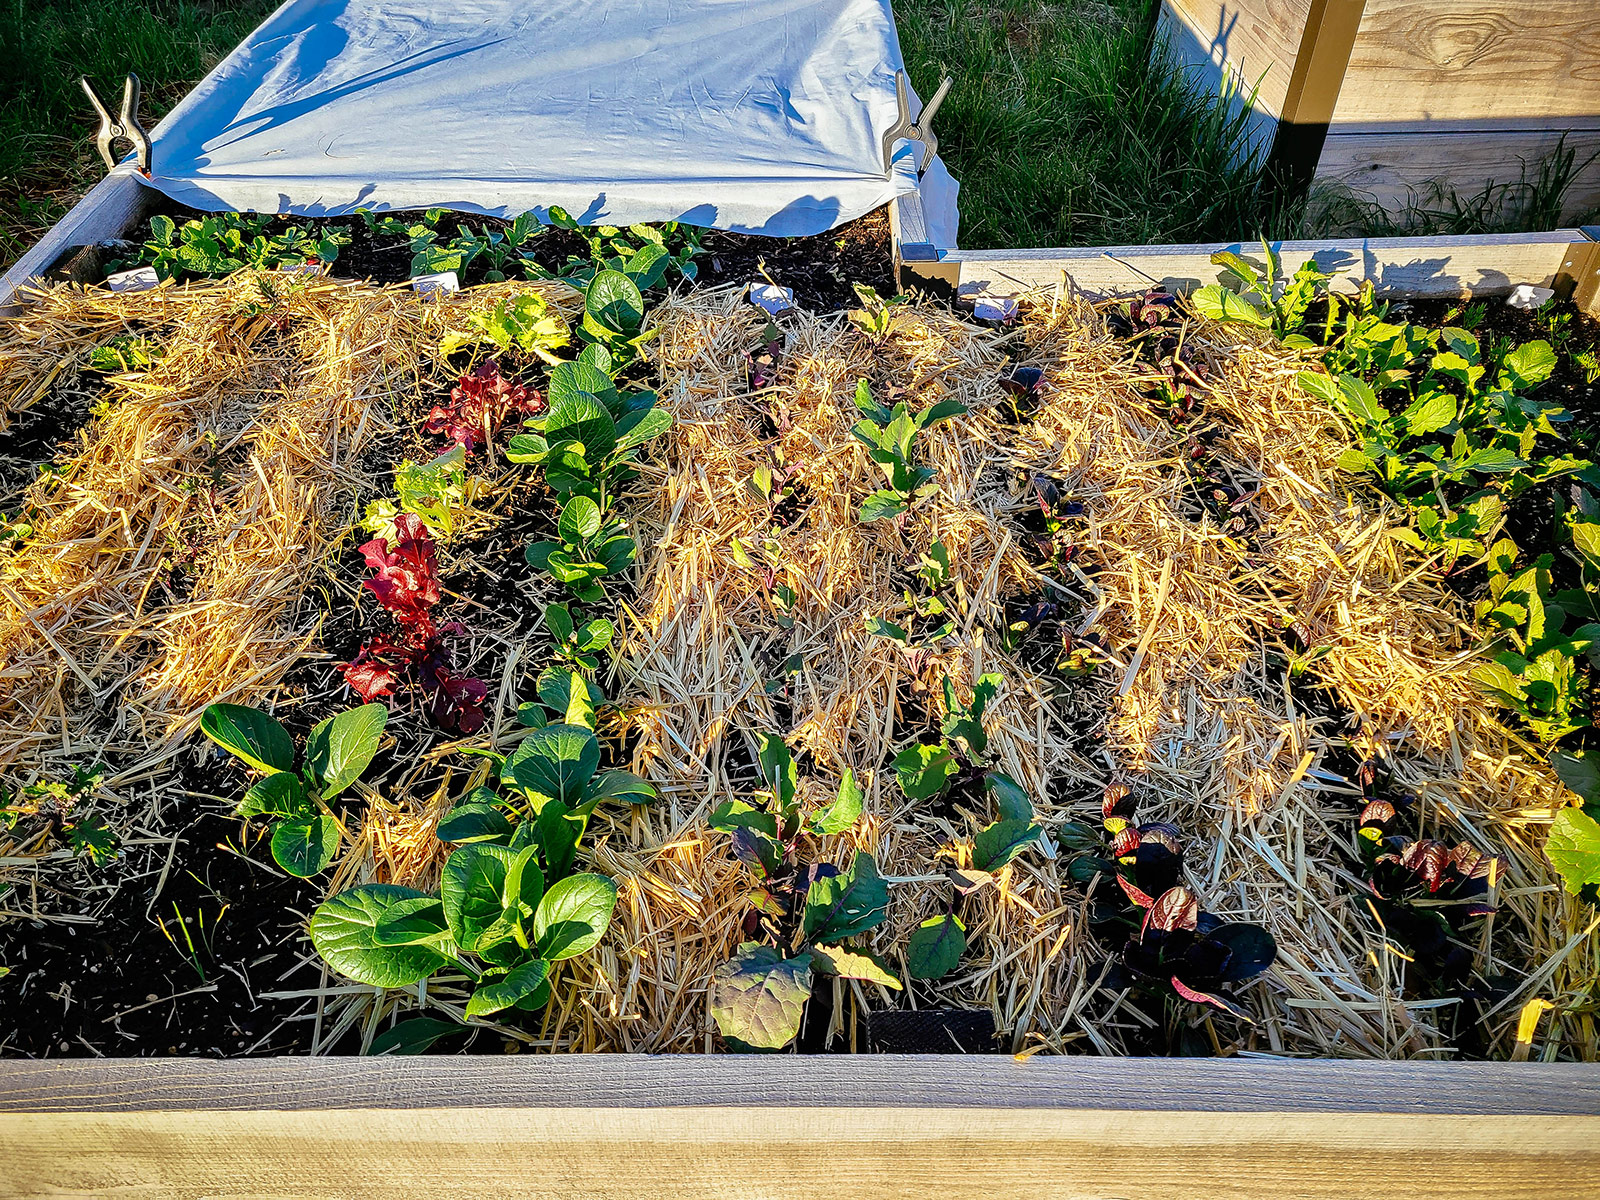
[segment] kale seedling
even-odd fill
[[[900,521],[918,500],[936,490],[935,469],[914,464],[914,446],[917,435],[935,424],[967,412],[966,405],[956,400],[939,401],[912,416],[905,401],[887,409],[873,399],[867,380],[860,379],[854,402],[865,418],[852,428],[851,434],[868,448],[869,456],[883,468],[889,487],[873,492],[862,504],[857,517],[863,524],[889,517]]]
[[[265,776],[250,787],[234,812],[241,817],[264,816],[272,819],[271,854],[282,869],[298,877],[308,877],[321,871],[336,857],[343,829],[327,804],[356,782],[369,765],[378,748],[389,710],[381,704],[368,704],[328,718],[314,727],[307,739],[298,772],[294,745],[286,729],[267,713],[252,707],[214,703],[203,712],[200,728],[209,739]]]
[[[574,618],[568,604],[552,604],[545,609],[545,624],[555,641],[554,654],[557,660],[569,669],[595,672],[599,665],[598,655],[610,645],[616,632],[612,622],[603,618],[595,618],[579,623]]]

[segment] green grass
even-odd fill
[[[145,90],[140,116],[147,129],[278,4],[273,0],[0,0],[0,267],[12,261],[105,172],[92,142],[99,123],[76,80],[86,74],[114,114],[120,106],[123,77],[130,71],[138,74]]]
[[[942,156],[962,186],[960,243],[967,249],[1232,240],[1275,232],[1294,219],[1263,200],[1255,165],[1240,158],[1243,130],[1171,72],[1152,71],[1149,64],[1154,8],[1150,0],[895,0],[901,43],[913,84],[926,97],[948,73],[956,82],[934,121]]]
[[[1539,164],[1521,179],[1475,197],[1425,196],[1396,217],[1344,198],[1293,207],[1275,204],[1260,186],[1257,166],[1239,153],[1244,130],[1175,74],[1150,69],[1154,0],[894,0],[901,41],[913,83],[928,96],[947,72],[956,82],[935,122],[941,153],[962,185],[962,246],[976,248],[1246,240],[1323,233],[1464,233],[1553,226],[1571,162]],[[87,73],[105,99],[119,103],[122,77],[132,69],[144,81],[147,128],[277,5],[273,0],[0,0],[0,268],[16,258],[104,171],[92,144],[96,123],[76,78]]]

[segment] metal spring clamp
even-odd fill
[[[920,142],[925,149],[917,168],[919,179],[937,151],[938,140],[931,127],[932,119],[952,86],[953,78],[946,76],[933,96],[923,107],[915,124],[910,118],[907,78],[903,69],[896,72],[896,87],[899,115],[897,122],[883,134],[882,151],[886,174],[893,175],[891,165],[894,142],[902,138]]]
[[[97,148],[109,171],[115,168],[116,161],[112,153],[113,143],[119,139],[131,143],[135,153],[138,169],[146,178],[150,177],[151,145],[148,135],[140,123],[137,114],[141,93],[141,86],[137,75],[131,73],[126,77],[120,114],[114,119],[85,76],[80,76],[80,84],[101,118],[100,128],[96,138]]]

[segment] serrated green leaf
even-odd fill
[[[812,814],[809,825],[814,834],[823,836],[836,835],[852,827],[861,816],[864,808],[864,796],[856,783],[852,770],[846,769],[842,777],[835,799]]]
[[[1600,823],[1580,809],[1569,807],[1561,810],[1553,821],[1545,849],[1569,893],[1579,894],[1586,885],[1600,885]]]

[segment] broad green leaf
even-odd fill
[[[600,530],[602,522],[599,506],[589,497],[578,495],[568,500],[562,509],[558,523],[558,533],[568,544],[580,544],[592,539]]]
[[[235,816],[246,817],[261,815],[279,817],[307,817],[316,815],[316,808],[306,795],[298,777],[290,771],[271,773],[258,781],[248,790],[235,811]]]
[[[966,414],[968,410],[967,406],[959,400],[947,399],[936,402],[918,413],[915,419],[916,427],[920,430],[925,430],[940,422]]]
[[[894,518],[907,510],[907,503],[897,492],[886,490],[879,490],[869,495],[859,508],[858,519],[861,523],[870,523],[880,519]]]
[[[759,759],[764,785],[773,795],[781,811],[786,812],[793,803],[798,789],[798,774],[788,747],[782,737],[762,732],[760,736]]]
[[[586,475],[613,453],[617,443],[615,422],[602,400],[587,394],[578,394],[559,404],[552,399],[544,434],[552,449],[547,458],[546,474],[548,480],[551,468],[550,459],[555,458],[557,444],[570,442],[581,448]]]
[[[510,849],[490,843],[474,843],[458,847],[446,861],[441,878],[440,893],[445,916],[453,939],[465,952],[477,952],[486,941],[486,936],[505,910],[504,898],[508,870],[518,854]]]
[[[534,916],[533,939],[540,953],[551,962],[569,958],[589,950],[601,940],[610,921],[618,896],[617,885],[610,878],[596,874],[579,874],[560,880],[548,889]]]
[[[1557,750],[1550,753],[1550,764],[1564,785],[1583,800],[1586,810],[1592,806],[1600,807],[1600,758],[1581,757],[1564,751]]]
[[[626,274],[640,291],[645,291],[659,283],[672,259],[665,246],[658,243],[650,243],[641,248],[637,253],[628,260]]]
[[[967,947],[966,926],[951,913],[924,920],[907,942],[907,969],[912,978],[924,980],[938,980],[954,970]]]
[[[819,835],[835,835],[850,829],[861,816],[864,808],[864,796],[856,783],[852,770],[846,769],[841,779],[838,791],[834,800],[812,814],[809,824],[813,833]]]
[[[1569,807],[1561,810],[1553,820],[1545,851],[1570,893],[1579,894],[1586,885],[1600,885],[1600,823],[1580,809]]]
[[[894,764],[900,786],[909,800],[927,800],[942,793],[959,768],[950,750],[943,744],[919,745],[909,747],[897,754]]]
[[[639,287],[626,275],[618,271],[607,270],[598,272],[585,290],[585,315],[608,331],[628,337],[634,336],[642,324],[644,313],[644,306]]]
[[[576,673],[553,664],[541,672],[537,684],[537,690],[542,704],[556,713],[565,714],[572,707],[571,686]],[[586,681],[584,686],[587,692],[591,708],[597,709],[606,703],[606,697],[599,687],[592,682]],[[535,728],[543,728],[553,723],[547,718],[536,722],[523,715],[523,708],[530,706],[522,705],[519,709],[519,721],[523,724]]]
[[[887,914],[888,886],[879,874],[876,861],[871,854],[859,850],[850,868],[837,876],[819,878],[807,889],[803,926],[806,937],[813,942],[836,942],[867,931],[882,923]]]
[[[206,709],[201,717],[200,728],[205,735],[230,753],[259,770],[267,772],[292,770],[294,763],[294,747],[289,735],[280,723],[266,713],[254,708],[231,704],[213,704]]]
[[[1526,390],[1546,381],[1557,366],[1557,357],[1549,342],[1542,340],[1535,340],[1518,347],[1505,356],[1502,366],[1503,377],[1514,390]]]
[[[466,1017],[477,1017],[499,1012],[536,993],[547,982],[550,972],[550,963],[542,959],[536,959],[513,969],[504,976],[492,982],[479,985],[472,994],[465,1009]]]
[[[986,827],[976,835],[973,845],[973,865],[981,870],[994,872],[1012,861],[1025,850],[1037,843],[1042,831],[1040,827],[1026,820],[1000,820]]]
[[[287,872],[298,877],[307,878],[318,873],[331,863],[337,852],[340,842],[340,828],[333,816],[323,815],[297,817],[279,821],[273,829],[270,846],[273,859]]]
[[[653,785],[635,774],[619,769],[615,769],[598,774],[585,790],[583,805],[591,809],[597,802],[608,799],[630,804],[647,804],[656,797],[657,792]]]
[[[652,408],[647,411],[619,423],[616,451],[624,451],[642,445],[668,430],[674,421],[670,412],[660,408]]]
[[[729,833],[741,827],[749,828],[776,839],[778,832],[777,818],[769,812],[751,805],[743,800],[732,799],[722,803],[712,814],[708,823],[711,829]]]
[[[812,967],[809,955],[786,960],[773,948],[755,943],[743,943],[735,957],[715,969],[710,996],[710,1011],[726,1044],[736,1052],[778,1051],[789,1044],[797,1036],[812,986]]]
[[[897,990],[902,990],[902,984],[885,963],[870,953],[855,951],[839,946],[813,946],[808,950],[815,972],[866,981]]]
[[[1337,380],[1338,401],[1347,412],[1360,423],[1367,426],[1380,427],[1386,422],[1386,415],[1371,387],[1357,376],[1343,373]]]
[[[1008,775],[998,771],[988,771],[984,777],[985,788],[994,800],[1000,820],[1017,820],[1028,822],[1033,819],[1034,812],[1030,797],[1025,789]]]
[[[320,783],[322,798],[326,800],[338,795],[356,781],[365,770],[376,753],[387,721],[388,709],[384,704],[371,703],[341,713],[320,723],[311,731],[306,744],[306,766]]]
[[[1190,300],[1196,312],[1209,319],[1221,322],[1243,323],[1262,328],[1271,328],[1271,317],[1234,291],[1217,284],[1202,286],[1191,293]]]
[[[568,687],[568,701],[563,718],[563,723],[570,726],[593,731],[596,725],[596,711],[582,676],[577,671],[569,672]]]
[[[1588,520],[1574,520],[1570,528],[1574,547],[1587,562],[1590,567],[1600,568],[1600,522]]]
[[[1456,419],[1456,397],[1442,390],[1432,390],[1424,393],[1401,414],[1400,420],[1409,436],[1419,436],[1439,431]]]
[[[435,834],[441,842],[456,844],[497,841],[510,838],[513,826],[504,812],[491,803],[469,802],[456,805],[439,823]]]
[[[1509,450],[1501,448],[1491,447],[1474,451],[1461,461],[1460,465],[1466,469],[1488,474],[1513,472],[1529,466],[1527,462]]]
[[[533,822],[537,841],[551,878],[558,879],[568,874],[575,862],[577,849],[587,825],[588,812],[581,809],[577,811],[569,810],[561,801],[550,801],[540,808]]]
[[[580,800],[585,786],[593,776],[599,764],[600,750],[595,734],[589,729],[562,723],[545,726],[529,734],[507,760],[503,776],[522,791],[558,799],[571,806]]]
[[[396,988],[413,985],[446,965],[449,960],[425,945],[396,947],[380,945],[375,938],[376,926],[391,907],[402,900],[423,898],[423,894],[415,889],[388,884],[367,884],[342,892],[320,905],[309,923],[309,933],[315,949],[332,970],[359,983],[377,987]]]
[[[420,896],[415,898],[399,900],[391,905],[377,923],[374,940],[380,945],[391,946],[429,944],[436,945],[449,942],[450,934],[440,899],[432,896]]]
[[[609,409],[609,401],[615,394],[615,385],[607,370],[600,366],[597,358],[589,356],[586,351],[576,362],[559,364],[551,369],[548,382],[548,402],[551,413],[581,398],[596,399]],[[608,363],[610,358],[608,352],[605,357]]]
[[[455,1022],[426,1017],[417,1017],[402,1022],[376,1036],[366,1052],[367,1056],[402,1056],[423,1054],[437,1041],[446,1036],[464,1031],[464,1027]]]
[[[1338,383],[1332,376],[1319,372],[1304,371],[1298,374],[1297,379],[1300,386],[1303,391],[1322,400],[1331,406],[1337,407],[1339,394]]]

